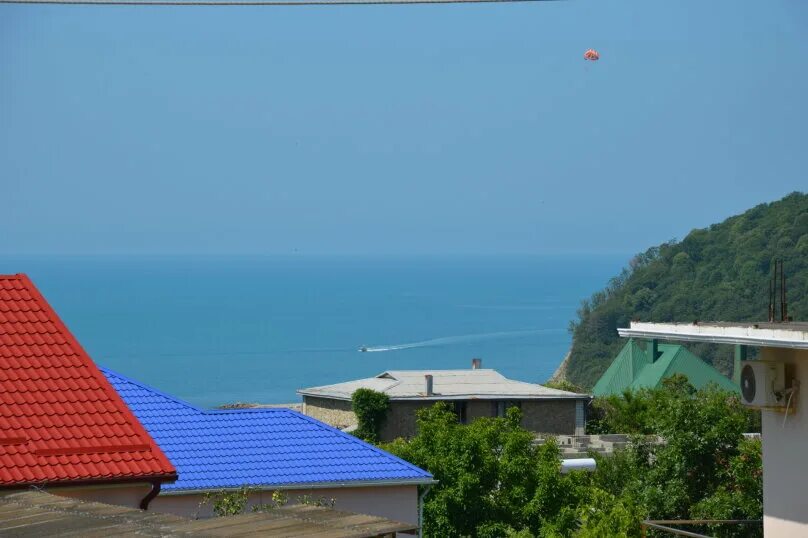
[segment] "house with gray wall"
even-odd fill
[[[341,429],[354,428],[357,421],[352,409],[351,396],[357,389],[366,388],[387,394],[390,400],[390,409],[381,433],[381,441],[389,441],[399,437],[411,437],[417,433],[416,412],[442,401],[452,406],[460,422],[465,423],[481,417],[502,417],[510,406],[518,406],[523,413],[522,426],[533,432],[546,434],[583,435],[585,424],[585,409],[591,396],[554,389],[537,384],[508,379],[494,369],[482,369],[481,359],[474,359],[469,370],[405,370],[387,371],[373,377],[324,386],[302,389],[298,391],[303,400],[303,413]]]

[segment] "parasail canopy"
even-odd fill
[[[584,59],[590,61],[595,61],[599,60],[600,56],[598,52],[596,50],[592,49],[588,49],[584,54]]]

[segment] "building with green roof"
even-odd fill
[[[627,390],[633,391],[645,388],[654,388],[660,386],[663,380],[676,374],[683,374],[697,390],[712,382],[725,390],[739,392],[739,386],[681,345],[669,344],[660,344],[655,340],[646,342],[644,347],[634,339],[630,339],[595,385],[592,392],[596,396],[620,395]]]

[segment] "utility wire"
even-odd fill
[[[275,6],[317,6],[372,5],[436,4],[508,3],[529,3],[555,1],[559,0],[191,0],[187,1],[179,0],[0,0],[0,4],[16,4],[21,5],[32,4],[71,5],[132,6]]]

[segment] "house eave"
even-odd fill
[[[178,474],[153,475],[113,478],[91,478],[47,480],[41,481],[29,481],[14,483],[8,483],[0,485],[0,491],[11,490],[21,490],[34,488],[38,489],[47,488],[65,488],[78,487],[92,489],[98,488],[115,487],[138,485],[149,485],[155,482],[163,484],[174,483],[178,478]]]
[[[712,325],[632,322],[630,328],[619,328],[618,333],[621,337],[630,338],[655,339],[669,341],[702,342],[721,344],[734,344],[761,347],[768,347],[802,349],[808,349],[808,332],[788,330],[788,325],[784,324],[783,329],[769,328],[759,328],[754,326],[740,325]]]

